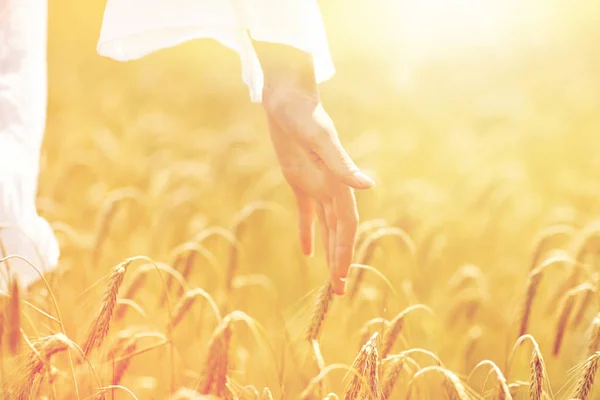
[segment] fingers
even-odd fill
[[[324,249],[326,254],[326,259],[329,265],[330,256],[329,245],[329,230],[328,228],[324,209],[320,203],[315,205],[315,211],[318,217],[321,235],[322,240]]]
[[[337,234],[338,218],[336,215],[333,202],[322,203],[328,231],[328,263],[330,271],[330,279],[334,293],[341,295],[345,294],[346,285],[340,278],[340,276],[336,267],[336,248],[338,239]]]
[[[295,190],[295,194],[298,210],[298,219],[299,235],[302,252],[308,256],[312,256],[314,249],[314,205],[312,199],[308,196]]]
[[[336,236],[336,240],[334,256],[336,273],[342,280],[346,278],[352,261],[358,223],[358,215],[355,197],[351,188],[340,185],[338,192],[334,198],[333,204],[337,219]]]
[[[333,292],[339,295],[343,295],[345,292],[345,284],[335,272],[334,264],[335,238],[335,231],[330,224],[335,224],[335,217],[332,203],[328,205],[318,204],[316,206],[316,212],[319,218],[321,230],[321,234],[328,264],[330,271],[330,281],[332,286]]]
[[[372,186],[374,182],[369,176],[362,172],[358,168],[344,149],[339,139],[337,132],[333,123],[321,105],[315,109],[313,116],[320,127],[323,130],[313,137],[312,150],[316,153],[331,172],[343,183],[351,187],[358,189],[366,189]]]

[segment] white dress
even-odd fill
[[[334,72],[320,12],[316,0],[108,0],[97,49],[99,54],[121,61],[136,59],[158,50],[198,38],[211,38],[238,52],[242,66],[242,79],[249,86],[250,99],[255,102],[261,102],[263,75],[251,39],[289,45],[312,54],[317,81],[322,82],[330,78]],[[47,95],[46,60],[47,25],[47,0],[0,0],[0,259],[6,254],[23,256],[45,273],[57,267],[59,256],[58,244],[50,226],[43,218],[39,217],[35,206],[40,152],[45,124]],[[14,258],[9,261],[11,274],[16,275],[25,287],[38,279],[38,273],[24,261]],[[0,291],[6,288],[8,269],[6,263],[0,261]]]

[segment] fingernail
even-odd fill
[[[353,174],[355,179],[360,185],[370,187],[374,185],[375,181],[367,175],[361,171],[357,171]]]

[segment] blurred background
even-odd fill
[[[491,359],[503,366],[516,337],[514,328],[529,271],[534,238],[541,229],[559,222],[580,228],[599,217],[600,207],[600,3],[594,0],[389,0],[355,1],[320,1],[337,74],[322,86],[323,101],[356,163],[376,177],[376,188],[357,194],[362,221],[381,219],[408,232],[418,246],[415,258],[392,241],[384,243],[370,262],[390,279],[397,293],[394,297],[376,276],[368,274],[358,303],[336,302],[325,326],[321,345],[327,362],[351,362],[360,345],[356,334],[366,320],[378,316],[389,319],[412,302],[425,303],[436,312],[438,323],[423,315],[409,321],[407,343],[436,351],[449,368],[466,375],[481,359]],[[260,200],[283,205],[289,214],[282,218],[270,213],[256,213],[244,234],[238,274],[264,274],[274,292],[240,288],[227,302],[229,309],[241,309],[265,325],[279,353],[285,342],[282,326],[288,327],[292,340],[301,340],[313,298],[300,300],[328,277],[321,253],[309,261],[301,257],[297,243],[293,202],[275,163],[260,105],[250,103],[237,54],[212,41],[194,41],[124,64],[100,57],[96,52],[105,1],[50,0],[49,43],[49,111],[40,185],[40,211],[51,221],[75,227],[76,236],[58,232],[63,250],[63,287],[81,288],[60,293],[61,304],[74,304],[82,291],[125,257],[142,254],[168,262],[173,248],[207,226],[230,226],[244,206]],[[581,361],[585,346],[584,325],[567,334],[560,359],[550,355],[556,317],[547,311],[555,288],[568,276],[559,270],[542,284],[529,329],[542,346],[555,392],[571,377],[566,371]],[[234,377],[247,385],[278,387],[269,357],[253,357],[257,350],[250,340],[240,339]],[[86,238],[94,236],[110,193],[123,188],[139,189],[142,202],[125,206],[115,215],[96,264],[90,264]],[[214,324],[197,309],[180,333],[179,348],[183,355],[202,352],[212,328],[200,329]],[[307,356],[304,363],[284,362],[287,393],[298,393],[317,372]],[[147,394],[167,384],[142,361],[131,366],[128,384]],[[466,264],[475,264],[484,276],[475,293],[451,293],[450,279]],[[201,264],[189,281],[218,297],[224,271]],[[96,308],[101,294],[91,291],[82,306],[63,315],[68,331],[88,322],[89,311]],[[221,266],[227,263],[227,247],[217,239],[208,245]],[[514,366],[512,379],[527,380],[528,354]],[[156,281],[138,295],[140,304],[151,304],[159,285]],[[332,373],[331,384],[340,394],[342,373]],[[285,324],[274,314],[272,296],[276,296]],[[177,379],[182,386],[195,379],[182,372]],[[134,377],[154,375],[155,387]],[[597,310],[597,303],[586,312],[586,326]],[[463,304],[475,304],[476,312],[462,312]],[[198,370],[199,361],[187,360],[188,368]],[[95,266],[76,273],[82,264]]]

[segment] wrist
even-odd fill
[[[277,99],[281,97],[288,97],[295,94],[301,94],[318,99],[319,95],[315,75],[312,57],[309,53],[305,52],[293,47],[276,43],[258,42],[254,42],[254,46],[260,62],[264,77],[263,90],[263,101]]]

